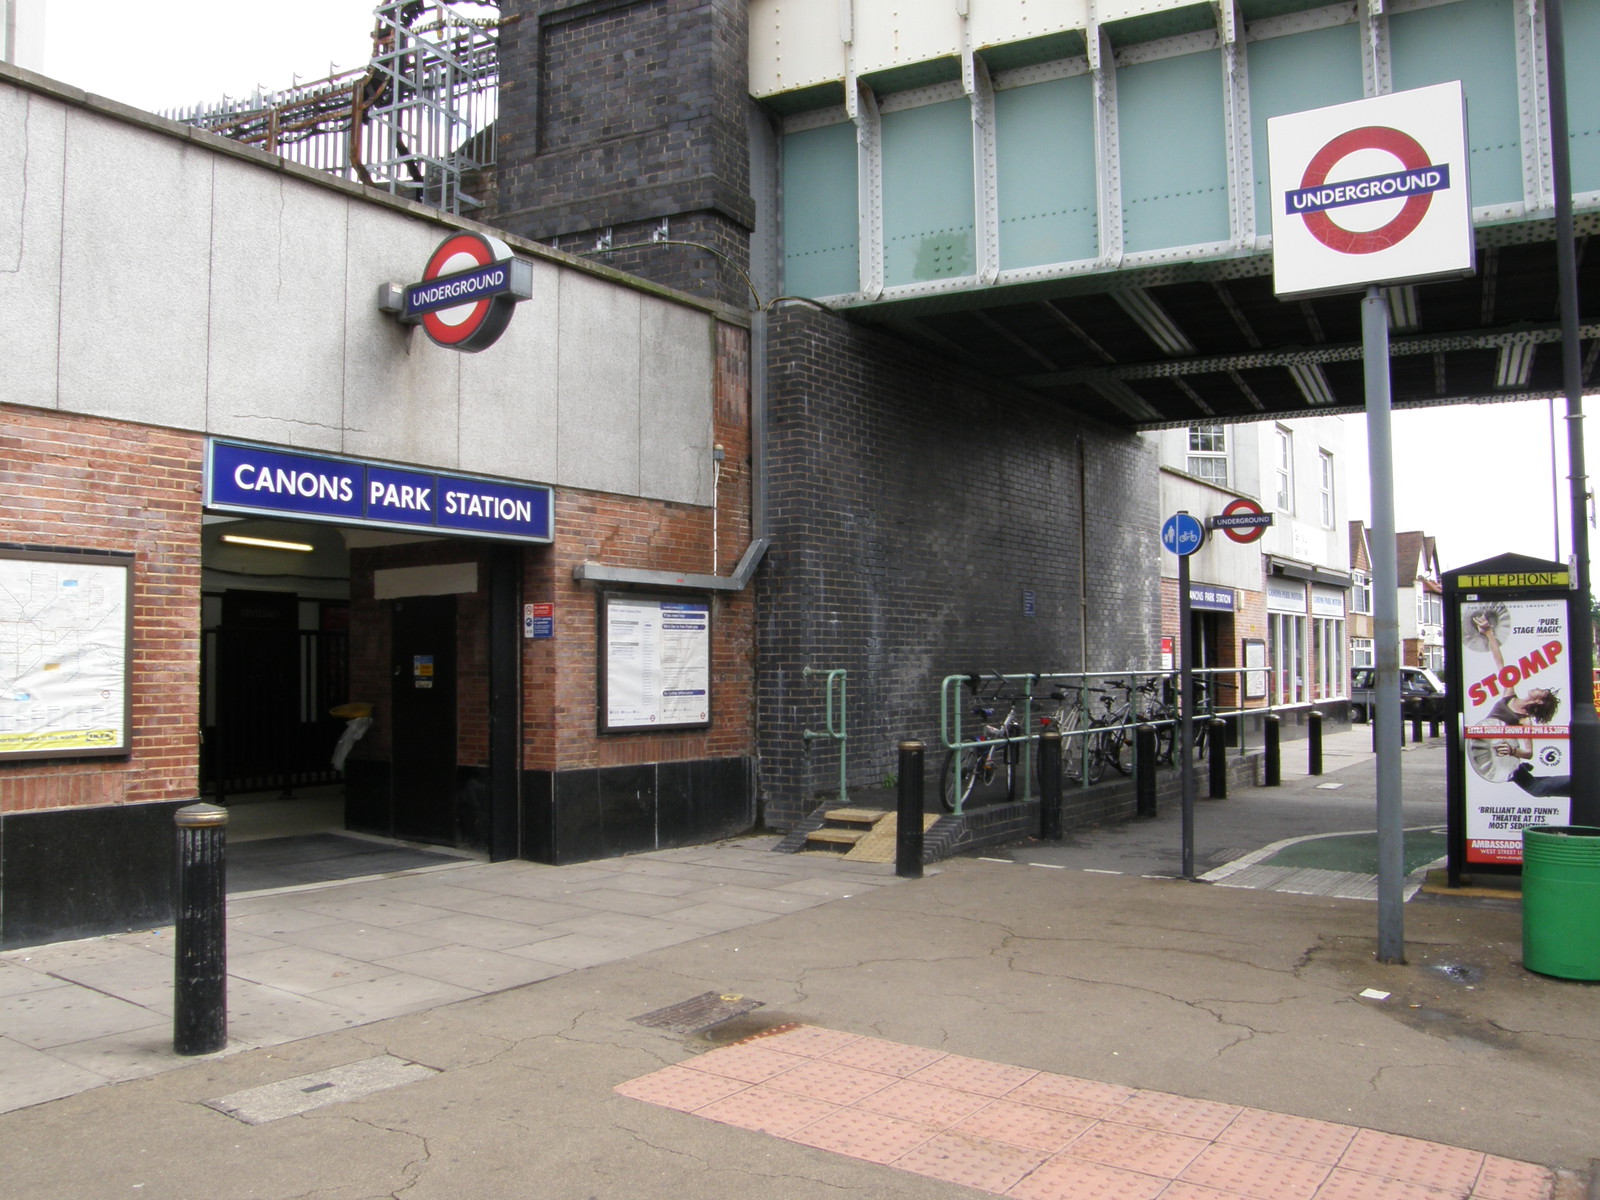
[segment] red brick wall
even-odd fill
[[[721,324],[714,387],[714,441],[725,448],[716,494],[716,562],[712,562],[713,514],[709,508],[558,490],[555,499],[556,541],[549,551],[526,555],[523,601],[555,603],[555,637],[524,643],[525,768],[552,770],[752,755],[755,751],[753,699],[754,661],[754,589],[712,594],[712,724],[708,730],[598,735],[597,587],[573,580],[573,568],[582,563],[704,574],[729,575],[749,544],[751,495],[748,331]]]
[[[198,784],[198,668],[200,648],[200,521],[203,437],[182,432],[0,404],[0,541],[29,546],[124,551],[134,553],[131,715],[132,755],[127,759],[0,761],[0,812],[195,798]]]

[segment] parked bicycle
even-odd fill
[[[982,695],[984,679],[974,674],[965,681],[974,701],[970,713],[979,721],[976,735],[971,744],[947,751],[941,770],[939,801],[946,812],[962,811],[974,795],[991,802],[1010,801],[1015,797],[1017,767],[1024,733],[1018,711],[1019,697],[1001,695],[998,689],[1004,685],[1004,678],[995,672],[996,692],[986,700]],[[1000,704],[1010,704],[1007,712],[997,719]]]

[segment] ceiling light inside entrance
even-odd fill
[[[301,552],[311,552],[315,549],[311,544],[253,537],[243,535],[223,534],[220,539],[225,542],[256,547]]]

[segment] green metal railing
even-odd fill
[[[826,727],[824,731],[803,730],[802,737],[809,743],[816,740],[832,740],[838,744],[839,769],[839,804],[849,803],[847,784],[847,681],[848,671],[843,669],[814,669],[808,666],[802,669],[802,675],[807,678],[819,675],[824,676],[825,700],[824,723]]]

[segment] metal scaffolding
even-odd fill
[[[481,200],[463,191],[463,176],[494,163],[493,123],[497,113],[499,4],[488,0],[379,0],[374,9],[373,50],[369,65],[283,90],[164,114],[173,119],[254,146],[312,168],[327,171],[458,215],[481,206]]]

